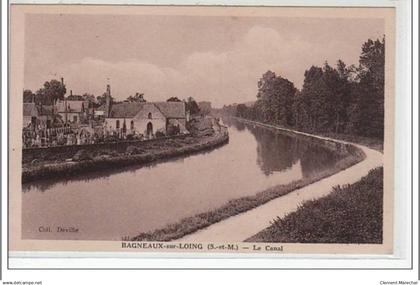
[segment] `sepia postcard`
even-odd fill
[[[190,6],[94,5],[11,5],[10,16],[9,217],[9,251],[14,252],[73,252],[210,253],[266,255],[301,254],[340,254],[391,255],[394,250],[394,176],[395,8]]]

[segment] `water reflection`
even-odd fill
[[[230,140],[228,144],[216,149],[182,158],[172,159],[162,163],[156,163],[141,167],[128,167],[88,174],[69,179],[58,179],[23,185],[22,206],[22,238],[27,239],[70,239],[119,240],[123,236],[132,236],[141,232],[155,229],[189,216],[220,206],[232,199],[251,195],[276,185],[289,183],[330,167],[335,164],[339,157],[329,149],[301,137],[293,136],[263,128],[247,125],[237,121],[224,120],[229,127]],[[61,227],[76,227],[79,232],[39,232],[41,226],[54,228]]]
[[[254,135],[257,142],[257,148],[256,150],[258,155],[257,162],[261,169],[266,175],[270,175],[274,172],[280,172],[290,168],[300,160],[303,177],[309,177],[315,174],[328,169],[334,166],[336,162],[342,158],[340,154],[327,148],[321,141],[308,139],[303,136],[296,135],[286,132],[278,130],[274,131],[270,129],[242,122],[235,119],[225,118],[224,123],[231,128],[235,128],[242,131],[247,130]]]

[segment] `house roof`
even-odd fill
[[[38,111],[36,107],[35,103],[23,103],[23,116],[32,117],[36,117],[38,115]]]
[[[131,118],[137,115],[145,106],[152,105],[156,107],[166,118],[185,118],[185,106],[183,102],[127,102],[118,103],[111,106],[110,117],[119,118]],[[105,110],[104,104],[96,110]]]
[[[94,110],[101,111],[105,111],[106,109],[106,105],[104,104],[102,105],[101,105]]]
[[[71,100],[76,101],[80,101],[84,100],[83,96],[81,95],[72,94],[72,95],[67,96],[67,100],[69,101]]]
[[[183,102],[157,102],[153,104],[155,104],[159,110],[163,113],[165,117],[170,118],[185,118],[185,103]]]
[[[121,118],[131,118],[133,117],[140,112],[143,107],[144,103],[132,102],[121,102],[123,103],[112,104],[111,107],[110,113],[110,117]]]

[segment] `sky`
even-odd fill
[[[233,103],[248,102],[256,99],[257,81],[268,69],[293,82],[297,88],[301,89],[305,70],[314,65],[322,66],[325,61],[334,66],[339,58],[349,65],[358,63],[362,44],[368,39],[381,38],[384,33],[384,23],[381,19],[323,18],[242,17],[188,16],[114,15],[28,14],[25,20],[25,52],[24,83],[25,89],[38,90],[46,81],[63,77],[68,91],[72,90],[74,94],[90,93],[98,96],[105,92],[107,83],[111,84],[112,96],[120,101],[137,92],[144,93],[146,101],[163,101],[174,96],[183,99],[191,96],[198,101],[210,101],[216,108]]]

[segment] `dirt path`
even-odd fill
[[[185,236],[177,241],[186,242],[241,242],[269,226],[271,221],[278,217],[282,218],[289,213],[297,210],[298,205],[302,204],[305,200],[317,199],[330,193],[336,185],[352,184],[358,181],[372,169],[377,167],[383,165],[383,157],[382,153],[364,146],[351,143],[353,145],[363,150],[366,155],[366,159],[361,162],[338,173],[307,186],[275,199],[265,204],[244,213],[234,216],[189,235]],[[290,131],[297,133],[326,140],[347,143],[347,142],[294,131]],[[274,128],[283,129],[278,127]]]

